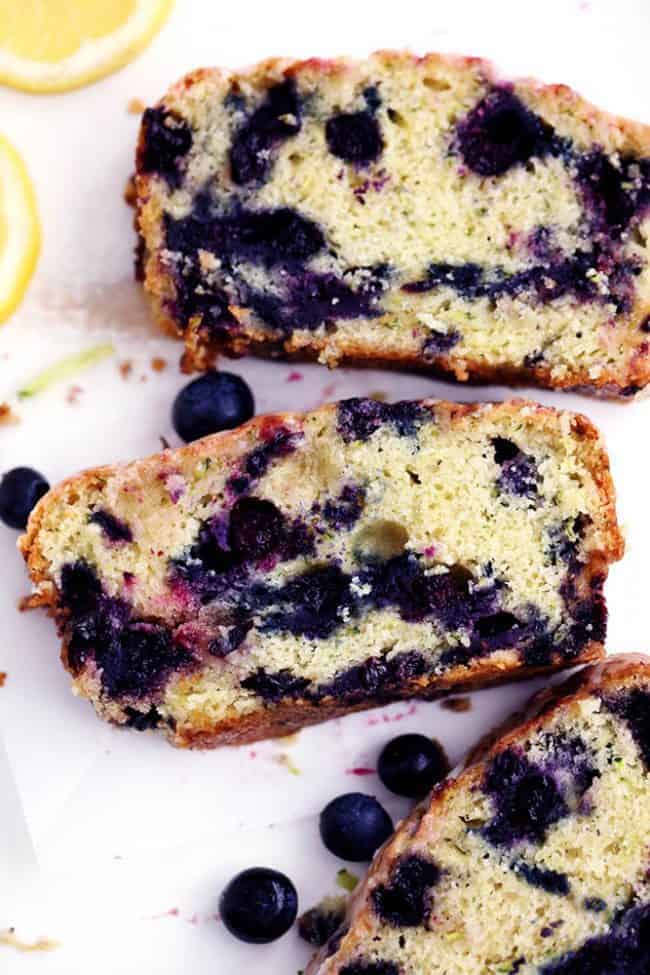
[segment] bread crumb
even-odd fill
[[[127,111],[129,114],[140,115],[145,111],[146,107],[145,103],[139,98],[133,97],[128,101],[127,106]]]
[[[137,194],[134,173],[127,180],[123,193],[123,199],[128,206],[135,207],[137,200]]]
[[[470,711],[472,707],[472,699],[469,697],[463,696],[465,697],[456,697],[444,698],[440,703],[441,708],[457,713],[462,713]]]
[[[60,946],[60,942],[45,937],[41,937],[32,942],[25,942],[16,935],[14,928],[9,928],[0,932],[0,945],[6,945],[12,947],[21,952],[46,951],[54,950]]]
[[[0,687],[4,686],[7,677],[7,673],[3,671],[0,671]]]
[[[165,370],[167,366],[167,360],[162,357],[156,356],[151,359],[151,368],[156,372],[161,372]]]
[[[123,379],[127,379],[130,375],[132,373],[133,367],[131,360],[125,360],[119,363],[118,369]]]
[[[19,416],[14,412],[9,404],[5,402],[0,403],[0,425],[5,425],[16,424],[20,422]]]

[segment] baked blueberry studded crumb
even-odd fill
[[[273,154],[280,144],[293,136],[301,129],[301,106],[295,84],[288,80],[269,88],[262,103],[235,133],[230,152],[230,165],[233,182],[239,185],[265,181],[272,167]]]
[[[116,489],[107,472],[64,513],[69,525],[62,564],[55,577],[66,647],[64,658],[77,683],[113,721],[126,721],[125,706],[145,713],[151,705],[166,717],[161,729],[179,739],[199,716],[185,715],[186,688],[197,687],[196,700],[216,700],[210,721],[226,720],[235,701],[248,722],[267,711],[269,721],[295,707],[306,714],[327,713],[429,692],[447,679],[486,672],[497,652],[509,670],[565,664],[598,647],[604,633],[603,571],[592,563],[593,539],[607,537],[602,507],[578,438],[551,413],[519,412],[519,407],[446,407],[424,403],[387,404],[376,400],[350,400],[307,416],[263,417],[235,436],[196,444],[126,468]],[[503,471],[529,455],[545,474],[536,480],[535,515],[516,536],[526,555],[509,543],[504,549],[497,526],[507,521],[512,503],[495,484]],[[94,512],[107,512],[133,532],[133,543],[102,542],[101,526],[88,522]],[[541,773],[557,779],[564,798],[564,775],[545,767]],[[150,517],[149,497],[161,499],[157,519]],[[167,526],[162,545],[152,525]],[[471,484],[464,482],[468,465],[474,471]],[[152,489],[139,487],[145,471]],[[464,530],[450,547],[458,523]]]
[[[348,113],[341,113],[328,119],[325,128],[325,135],[330,152],[345,161],[360,166],[366,165],[376,160],[381,153],[384,145],[380,126],[376,117],[371,110]]]
[[[174,97],[144,117],[139,173],[168,172],[166,180],[139,180],[139,230],[144,240],[144,273],[160,319],[173,320],[186,340],[186,358],[205,368],[223,348],[236,352],[261,349],[318,354],[329,363],[357,357],[425,365],[451,373],[458,379],[523,376],[548,385],[591,387],[632,397],[650,378],[641,331],[640,278],[647,263],[647,248],[634,232],[650,207],[650,138],[624,120],[614,121],[573,95],[524,81],[515,85],[495,80],[488,64],[377,55],[362,65],[348,64],[332,72],[311,62],[288,66],[284,74],[259,66],[253,75],[216,76]],[[190,211],[178,219],[176,188],[187,190]],[[208,153],[204,146],[225,145],[225,158]],[[441,322],[424,333],[421,326],[427,319]],[[616,329],[620,342],[604,342]]]
[[[180,185],[181,179],[180,162],[191,149],[193,140],[191,130],[187,122],[176,114],[161,108],[149,108],[144,111],[142,126],[143,140],[139,162],[142,172],[158,173],[174,188]]]
[[[374,910],[382,921],[394,927],[414,927],[424,923],[433,906],[434,895],[433,891],[440,878],[440,870],[435,863],[421,856],[412,854],[405,857],[397,862],[388,884],[379,885],[373,891],[371,897]]]
[[[323,903],[307,911],[298,918],[298,932],[301,938],[309,944],[316,947],[321,947],[327,943],[337,931],[343,922],[345,911],[345,898],[341,899],[335,903],[333,898],[327,898]]]
[[[552,128],[527,108],[509,87],[494,88],[459,124],[456,132],[459,151],[465,164],[474,172],[481,176],[500,176],[516,164],[526,162],[533,156],[541,156],[554,149]]]

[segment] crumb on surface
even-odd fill
[[[142,99],[137,97],[133,97],[128,101],[127,106],[127,111],[129,114],[140,115],[146,110],[146,106]]]
[[[20,422],[20,417],[14,412],[9,403],[4,402],[0,404],[0,425],[6,425],[15,424]]]
[[[133,368],[132,361],[127,359],[120,362],[118,366],[120,374],[123,379],[127,379],[131,375]]]
[[[4,945],[12,947],[21,952],[46,951],[50,951],[60,947],[60,942],[50,938],[44,937],[40,937],[32,942],[28,942],[24,941],[16,935],[14,927],[0,931],[0,946]]]
[[[7,673],[3,671],[0,671],[0,687],[4,686],[7,677]]]
[[[292,383],[290,382],[295,382],[300,381],[304,378],[303,373],[297,370],[293,370],[289,372],[287,378],[287,382]]]
[[[461,713],[470,711],[472,707],[472,699],[466,695],[461,697],[454,697],[444,698],[440,703],[441,708],[457,713]]]
[[[291,774],[296,776],[301,774],[300,769],[295,764],[287,752],[282,752],[274,756],[274,761],[278,764],[284,766]]]
[[[151,360],[151,367],[154,372],[161,372],[165,370],[167,366],[167,361],[165,358],[158,356],[154,356]]]
[[[128,206],[135,207],[137,199],[137,194],[134,177],[133,173],[128,179],[124,188],[123,195],[123,199]]]

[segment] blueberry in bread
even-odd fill
[[[623,554],[607,458],[598,433],[585,417],[520,401],[491,405],[423,401],[392,404],[354,398],[307,413],[258,417],[243,426],[134,463],[88,471],[53,489],[34,510],[21,546],[40,600],[52,607],[63,637],[63,658],[78,692],[89,698],[103,717],[138,728],[161,727],[177,745],[212,745],[276,735],[337,714],[408,696],[432,696],[459,686],[472,687],[574,664],[601,656],[606,614],[603,587],[609,564]]]
[[[307,969],[306,975],[561,975],[644,975],[650,971],[650,657],[621,656],[584,670],[538,701],[532,715],[476,754],[464,769],[435,788],[376,855],[365,882],[356,889],[344,920]]]
[[[430,369],[460,379],[527,381],[553,387],[588,387],[606,394],[630,396],[650,380],[650,244],[650,128],[599,111],[566,87],[499,80],[487,61],[383,52],[363,61],[268,61],[240,74],[204,69],[186,77],[144,114],[137,152],[136,193],[139,271],[159,322],[184,340],[186,368],[206,368],[219,352],[305,355],[333,365],[341,361],[383,362]]]

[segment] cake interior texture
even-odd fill
[[[341,360],[391,361],[451,373],[458,379],[506,377],[532,380],[551,386],[585,386],[628,396],[649,380],[650,281],[648,232],[650,228],[650,128],[601,113],[566,87],[498,80],[487,61],[431,55],[422,59],[384,51],[363,62],[269,61],[239,75],[204,69],[180,81],[143,119],[138,150],[136,184],[139,268],[160,322],[186,339],[186,365],[204,367],[221,349],[236,354],[252,349],[317,357],[332,365]]]
[[[643,975],[650,967],[650,658],[614,658],[590,687],[557,703],[541,718],[498,741],[483,759],[438,788],[399,828],[394,837],[378,855],[343,924],[307,969],[307,975],[598,975]]]
[[[64,638],[63,658],[78,689],[108,719],[142,728],[161,726],[175,743],[199,745],[264,737],[357,707],[565,666],[601,655],[606,622],[603,588],[609,564],[623,554],[607,458],[597,432],[584,417],[520,401],[496,405],[407,402],[392,404],[354,398],[308,413],[261,417],[233,431],[126,465],[86,472],[54,489],[35,510],[21,544],[40,598],[54,609]]]

